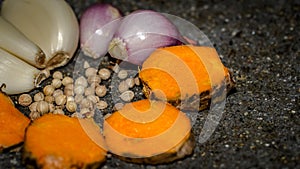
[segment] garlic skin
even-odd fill
[[[11,53],[17,57],[34,66],[38,68],[44,68],[45,66],[46,57],[42,50],[35,44],[30,40],[21,32],[11,24],[7,21],[1,17],[0,18],[0,33],[1,31],[0,38],[0,48],[1,48]]]
[[[46,68],[51,69],[65,65],[73,56],[77,48],[79,37],[79,26],[75,15],[71,7],[63,0],[16,0],[2,1],[1,13],[2,17],[9,21],[27,37],[40,47],[46,55]]]
[[[2,89],[3,91],[8,94],[17,94],[30,91],[39,85],[41,81],[42,81],[48,77],[49,77],[49,74],[48,74],[43,71],[41,71],[34,67],[19,59],[13,55],[7,52],[0,48],[0,86],[4,84],[6,85]]]

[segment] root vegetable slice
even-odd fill
[[[166,102],[157,101],[141,100],[136,102],[125,104],[122,109],[114,113],[105,120],[104,125],[104,134],[108,150],[109,150],[118,157],[123,160],[136,163],[157,164],[168,163],[191,154],[195,145],[194,137],[191,131],[191,124],[189,119],[185,114]]]
[[[147,60],[143,64],[142,69],[139,74],[139,76],[144,86],[143,91],[148,98],[155,98],[168,101],[173,105],[183,111],[187,110],[196,111],[206,109],[210,104],[211,96],[218,97],[222,95],[222,91],[226,89],[227,93],[233,88],[234,84],[233,80],[231,78],[229,70],[222,64],[215,49],[214,48],[188,45],[183,45],[181,46],[176,46],[160,48],[153,52]],[[214,101],[220,101],[225,97],[220,97]]]
[[[20,143],[23,142],[26,128],[29,124],[30,120],[17,109],[16,109],[11,101],[8,96],[7,97],[4,93],[0,92],[0,144],[0,153],[3,149],[11,147]]]
[[[100,132],[100,128],[94,123],[92,119],[83,119],[73,118],[62,115],[46,114],[36,120],[28,127],[25,138],[24,150],[23,155],[23,159],[27,166],[34,166],[40,168],[53,168],[57,169],[64,168],[95,168],[101,165],[105,161],[106,151],[104,147],[105,146],[103,138]]]

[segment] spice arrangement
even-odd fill
[[[111,5],[98,3],[91,6],[80,17],[80,27],[72,10],[64,0],[44,1],[33,0],[28,3],[24,0],[12,0],[2,2],[0,25],[0,32],[10,28],[10,33],[5,36],[0,34],[0,38],[9,39],[8,35],[13,37],[9,44],[0,41],[0,77],[4,92],[8,94],[19,94],[17,103],[28,109],[31,122],[26,118],[21,129],[23,133],[18,141],[9,144],[3,143],[0,147],[6,148],[21,142],[25,137],[23,159],[25,165],[41,168],[69,168],[75,166],[81,168],[97,167],[104,162],[107,151],[122,160],[135,163],[156,164],[169,163],[192,154],[195,144],[191,123],[185,111],[198,111],[209,108],[212,93],[224,84],[229,92],[234,86],[229,70],[220,62],[217,52],[213,48],[201,46],[185,45],[190,40],[183,36],[174,24],[162,14],[149,10],[137,10],[122,18],[121,12]],[[83,73],[76,76],[66,74],[54,69],[64,66],[72,59],[79,40],[80,48],[89,61],[108,57],[112,60],[107,66],[94,67],[86,60],[83,64]],[[138,76],[119,66],[123,61],[138,69]],[[102,124],[96,123],[94,118],[98,113],[108,109],[108,107],[113,107],[110,112],[102,115]],[[132,89],[138,86],[144,88],[138,92],[143,93],[144,100],[134,100],[136,93]],[[33,94],[29,92],[46,79],[51,82],[43,85],[41,89]],[[103,98],[117,93],[117,102],[108,102]],[[16,43],[17,38],[24,42],[24,47],[17,50],[12,46],[21,46]],[[30,22],[24,23],[25,18],[34,15]],[[0,112],[9,113],[8,109],[0,108]],[[42,13],[49,13],[46,18],[42,18]],[[18,84],[14,82],[12,76],[18,79]],[[81,148],[82,144],[86,143],[87,147]],[[55,8],[58,12],[49,12]],[[83,151],[88,156],[82,156]],[[15,108],[7,102],[9,106]],[[65,143],[58,146],[61,142]]]

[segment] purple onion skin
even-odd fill
[[[184,41],[176,27],[165,17],[160,13],[149,10],[140,10],[134,12],[123,18],[121,23],[118,29],[115,33],[114,37],[111,43],[110,42],[109,52],[112,57],[126,61],[137,65],[141,65],[149,56],[155,49],[162,47],[171,46],[176,45],[183,44]]]
[[[108,4],[96,3],[85,10],[80,19],[80,44],[82,49],[85,54],[91,57],[95,58],[99,58],[107,53],[109,44],[111,40],[121,21],[122,16],[118,9]]]

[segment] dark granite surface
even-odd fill
[[[150,9],[179,16],[191,22],[200,28],[210,39],[214,44],[221,57],[223,63],[233,71],[236,82],[236,91],[228,96],[223,117],[215,132],[209,140],[202,144],[198,144],[193,155],[183,160],[166,165],[151,166],[126,163],[111,156],[102,168],[223,168],[300,168],[300,123],[299,112],[300,104],[299,100],[300,92],[299,78],[300,68],[300,32],[300,1],[286,1],[282,0],[276,1],[246,1],[242,0],[236,1],[222,1],[218,0],[208,1],[199,1],[193,0],[181,1],[177,0],[169,1],[145,1],[115,0],[111,1],[104,1],[111,3],[117,7],[125,14],[137,9]],[[20,153],[7,152],[0,155],[0,168],[24,168],[20,163]],[[69,0],[78,15],[86,6],[97,1]],[[205,120],[206,111],[198,118],[197,123],[202,124]],[[195,129],[195,133],[199,135],[199,129]]]

